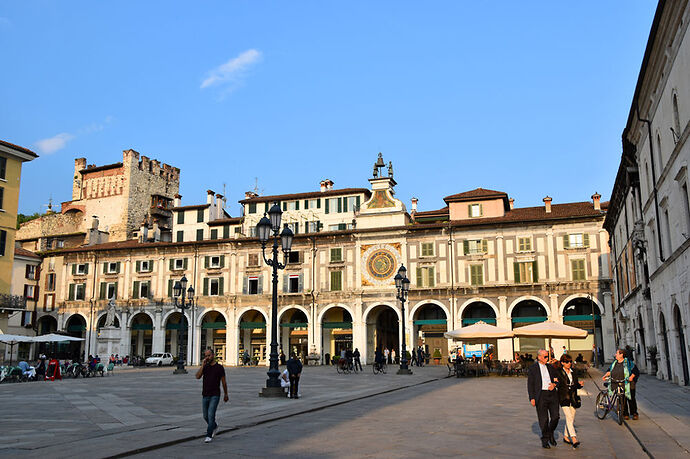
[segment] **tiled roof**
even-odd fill
[[[28,149],[14,144],[3,140],[0,140],[0,145],[1,145],[17,150],[34,157],[35,158],[39,157],[36,153]]]
[[[208,222],[208,226],[220,226],[228,224],[238,224],[242,222],[243,218],[241,217],[230,217],[228,218],[219,219],[213,220]]]
[[[117,162],[119,163],[114,163],[112,164],[94,167],[88,167],[79,171],[81,174],[95,172],[112,169],[119,168],[123,166],[123,162]]]
[[[289,200],[314,198],[340,195],[364,193],[367,197],[371,194],[370,190],[363,188],[346,188],[342,189],[330,190],[290,194],[263,196],[258,196],[238,201],[242,204]]]
[[[16,256],[20,256],[33,258],[40,259],[41,257],[34,253],[30,251],[20,247],[15,247],[14,254]]]
[[[480,188],[469,191],[448,196],[444,198],[445,203],[452,202],[474,200],[478,199],[493,198],[503,198],[507,200],[508,196],[505,192],[498,191]]]
[[[191,210],[198,209],[204,209],[211,206],[209,205],[211,204],[203,204],[199,205],[192,205],[176,207],[171,208],[170,210],[177,211]]]

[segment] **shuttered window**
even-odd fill
[[[184,231],[180,230],[181,231],[177,231],[176,238],[176,242],[183,242],[184,236]]]
[[[470,275],[471,285],[483,285],[484,281],[483,272],[483,265],[470,265]]]
[[[416,273],[417,287],[435,287],[435,267],[430,266],[428,267],[418,267]]]
[[[518,238],[518,251],[522,252],[531,251],[532,249],[531,238],[529,237],[522,237]]]
[[[342,271],[331,271],[330,274],[330,290],[333,291],[341,291],[342,289]]]
[[[514,262],[514,277],[516,283],[532,283],[537,282],[538,278],[537,261],[519,262]]]
[[[177,224],[184,224],[184,211],[178,211],[177,214]]]
[[[586,275],[585,260],[583,259],[579,259],[575,260],[571,260],[571,266],[572,280],[576,281],[586,280]]]
[[[197,212],[197,223],[203,222],[204,220],[204,209],[198,209]]]
[[[421,243],[421,256],[423,257],[427,257],[434,256],[434,244],[433,242],[430,242],[426,243]]]
[[[342,262],[343,260],[342,252],[342,248],[331,248],[330,251],[330,261],[331,263]]]

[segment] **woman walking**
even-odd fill
[[[574,425],[574,420],[577,408],[581,407],[581,402],[580,398],[577,394],[577,389],[584,385],[580,382],[572,369],[573,363],[572,357],[568,354],[563,354],[560,359],[561,367],[560,374],[558,380],[558,390],[559,402],[565,415],[566,423],[563,440],[566,443],[572,445],[573,448],[577,448],[580,444],[577,438],[577,434]]]

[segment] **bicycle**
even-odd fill
[[[352,365],[345,359],[340,358],[342,359],[339,359],[336,365],[337,373],[340,374],[349,374],[352,370]]]
[[[615,390],[610,395],[608,389],[601,390],[597,397],[595,407],[595,414],[599,420],[605,419],[609,412],[615,409],[616,411],[618,424],[622,426],[623,420],[623,413],[625,398],[624,380],[615,380],[611,379],[610,384],[616,384]],[[609,386],[609,383],[604,383],[605,387]]]
[[[386,367],[386,363],[385,362],[377,363],[379,362],[375,362],[372,366],[373,372],[375,374],[381,373],[385,374],[387,369]]]

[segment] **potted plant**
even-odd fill
[[[658,351],[656,346],[648,346],[647,349],[651,366],[651,371],[650,373],[655,376],[658,370],[657,359],[657,357]]]
[[[337,366],[339,359],[340,361],[340,356],[336,355],[332,357],[331,360],[332,365],[336,365]]]
[[[439,365],[441,361],[442,356],[441,352],[439,348],[436,348],[433,353],[434,364]]]

